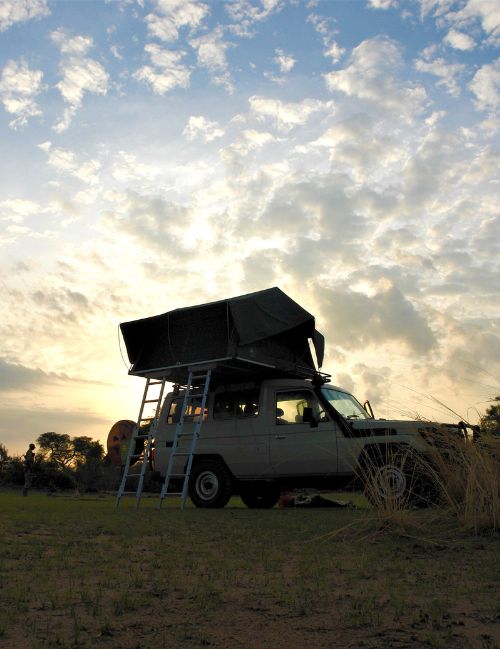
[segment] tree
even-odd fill
[[[90,461],[99,462],[103,459],[104,450],[100,442],[93,440],[87,436],[77,436],[72,438],[66,434],[61,434],[53,432],[48,432],[40,435],[37,440],[43,458],[61,468],[68,468],[74,465],[79,465],[87,463]]]
[[[69,435],[52,432],[47,432],[40,435],[36,440],[44,459],[62,468],[69,467],[75,456],[74,446]]]
[[[101,462],[104,456],[104,449],[101,443],[98,441],[93,440],[87,436],[78,436],[73,438],[74,459],[78,465],[91,462]]]
[[[0,466],[1,466],[7,462],[9,458],[8,451],[4,444],[0,442]]]
[[[496,435],[500,435],[500,396],[498,396],[493,399],[494,403],[488,407],[485,414],[481,419],[481,426],[482,432],[491,434]]]

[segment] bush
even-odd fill
[[[8,458],[4,463],[3,461],[0,470],[0,484],[7,486],[22,486],[24,483],[24,467],[23,460],[19,457]]]

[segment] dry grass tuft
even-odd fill
[[[426,440],[431,446],[431,453],[424,455],[409,447],[380,448],[379,453],[365,460],[361,476],[365,485],[365,493],[376,510],[376,515],[380,528],[403,529],[417,525],[420,519],[407,510],[424,507],[434,506],[434,516],[425,518],[428,524],[432,517],[434,524],[448,525],[454,520],[462,530],[474,534],[496,534],[500,529],[500,437],[486,435],[476,441],[441,426],[426,433]]]
[[[439,489],[441,497],[441,507],[448,509],[456,518],[464,529],[475,534],[499,532],[500,526],[500,438],[492,435],[484,436],[474,443],[471,439],[464,439],[439,430],[434,435],[434,444],[438,451],[434,455],[433,478]]]

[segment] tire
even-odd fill
[[[367,456],[363,459],[361,472],[366,498],[377,508],[403,509],[413,507],[427,507],[436,503],[437,499],[436,489],[425,470],[426,462],[411,449],[391,449],[377,455]]]
[[[281,492],[280,486],[275,483],[266,483],[242,488],[240,495],[241,499],[246,506],[251,509],[268,509],[274,507],[280,498]]]
[[[222,462],[216,460],[209,459],[196,462],[192,468],[189,480],[189,495],[194,505],[200,508],[223,508],[227,503],[231,497],[233,492],[231,475],[226,467]]]

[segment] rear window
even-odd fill
[[[257,416],[259,411],[259,391],[253,391],[234,393],[220,393],[215,395],[213,409],[213,418],[216,420],[241,419],[253,417]]]
[[[191,403],[187,405],[184,415],[184,422],[187,423],[198,422],[201,414],[201,397],[192,399]],[[182,396],[171,401],[167,417],[167,424],[177,424],[180,419],[184,399]],[[205,407],[203,414],[202,421],[205,421],[207,417],[207,408]]]

